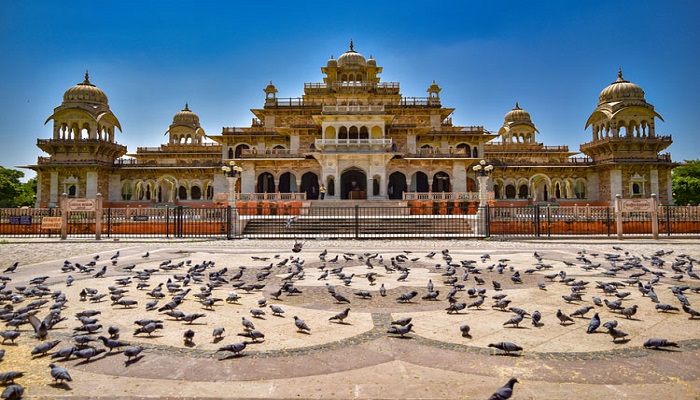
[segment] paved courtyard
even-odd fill
[[[46,341],[62,341],[45,356],[31,356],[32,349],[39,343],[30,324],[20,325],[17,343],[4,342],[0,372],[19,371],[26,373],[15,381],[25,387],[25,398],[344,398],[487,398],[511,377],[518,378],[513,399],[561,399],[568,398],[613,399],[700,398],[700,317],[691,318],[684,310],[660,312],[655,305],[664,303],[680,309],[682,304],[669,288],[688,285],[683,292],[692,309],[700,310],[699,280],[671,268],[684,270],[700,256],[700,240],[551,241],[307,241],[299,253],[292,252],[293,241],[60,241],[11,239],[0,244],[0,272],[18,261],[17,270],[1,274],[11,279],[5,288],[17,296],[2,303],[17,310],[40,297],[19,295],[17,286],[28,286],[31,279],[45,276],[49,291],[65,293],[67,302],[60,314],[66,318],[49,331]],[[120,328],[119,340],[144,349],[138,358],[128,361],[122,350],[101,353],[90,360],[51,358],[51,354],[61,348],[74,346],[75,328],[82,326],[75,313],[96,309],[100,329],[92,336],[107,335],[109,325]],[[205,314],[190,324],[157,311],[187,288],[191,289],[177,309],[186,314]],[[615,320],[626,336],[615,341],[604,327],[586,334],[590,318],[598,312],[602,323]],[[479,298],[470,291],[486,290],[483,305],[448,312],[447,294],[457,283],[454,304],[473,305]],[[74,381],[54,385],[48,365],[51,361],[67,368]],[[164,327],[150,334],[135,334],[135,320],[160,319]],[[594,305],[593,296],[611,302],[621,298],[622,308],[639,307],[630,318],[604,305]],[[387,333],[393,320],[412,317],[412,330],[403,336]],[[659,303],[643,295],[632,280],[637,273],[642,285],[659,276],[653,287]],[[252,322],[265,339],[253,341],[243,335],[242,317]],[[504,340],[518,344],[524,351],[509,355],[488,346]],[[110,286],[125,290],[123,298],[138,301],[131,308],[111,301]],[[655,350],[642,347],[650,337],[673,341],[679,346]],[[583,306],[594,307],[583,316],[561,325],[557,311],[570,315]],[[146,311],[153,289],[161,283],[163,295],[155,309]],[[106,295],[101,301],[81,300],[81,292],[87,288]],[[249,342],[239,356],[218,348],[245,341]],[[62,270],[65,261],[85,266],[94,261],[91,271]],[[565,301],[575,282],[583,287],[581,300]],[[528,312],[518,325],[504,324],[516,315],[511,306]],[[219,300],[209,307],[198,300],[206,290]],[[604,293],[598,282],[623,284],[613,293]],[[298,332],[293,316],[304,320],[311,331]],[[287,282],[302,293],[276,293]],[[435,300],[425,299],[430,281],[438,293]],[[53,300],[38,308],[39,319],[47,315]],[[341,322],[329,319],[349,307],[348,316]],[[502,308],[494,307],[498,295],[511,302]],[[221,339],[211,336],[215,326],[226,329]],[[543,317],[535,327],[530,316],[536,309]],[[150,279],[136,279],[138,271],[151,270]],[[411,291],[418,292],[409,302],[396,300]],[[285,312],[274,316],[269,305],[280,306]],[[191,343],[182,338],[186,330],[195,332]],[[350,303],[330,295],[328,285]],[[469,335],[463,336],[459,326],[470,325]],[[256,308],[266,312],[258,318],[250,313]],[[93,277],[106,265],[105,277]],[[232,291],[241,298],[226,302]],[[99,340],[90,344],[96,348],[105,348]],[[69,274],[74,280],[70,287],[65,283]],[[131,276],[130,283],[116,281]],[[347,277],[345,283],[334,270]]]

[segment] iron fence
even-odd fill
[[[617,235],[616,214],[613,207],[577,207],[544,205],[475,207],[473,203],[437,202],[428,205],[390,206],[302,206],[280,202],[271,204],[260,203],[235,209],[230,207],[188,207],[108,208],[104,210],[101,225],[101,238],[209,238],[222,239],[245,238],[292,238],[299,239],[322,238],[350,238],[359,239],[382,238],[447,238],[528,237],[597,236],[611,237]],[[46,228],[45,217],[62,217],[60,209],[0,209],[0,237],[60,237],[60,230]],[[659,234],[668,237],[677,236],[700,235],[700,207],[663,205],[658,208]],[[69,237],[95,238],[96,212],[72,211],[67,216],[67,233]],[[621,213],[624,236],[648,236],[652,234],[652,222],[650,213],[644,212]]]

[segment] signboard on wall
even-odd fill
[[[619,202],[620,206],[620,211],[625,212],[650,212],[654,210],[654,199],[650,198],[648,199],[623,199]]]
[[[44,229],[49,230],[54,229],[52,230],[57,230],[61,229],[62,225],[62,217],[43,217],[41,223],[41,229],[44,230]]]
[[[97,202],[96,199],[75,198],[71,199],[68,199],[67,203],[68,211],[96,211],[96,206]]]

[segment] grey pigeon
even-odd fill
[[[136,357],[140,354],[143,349],[144,348],[139,346],[136,346],[132,347],[128,347],[128,348],[124,350],[124,353],[127,357],[127,361],[131,360],[132,357]]]
[[[578,316],[582,318],[584,318],[586,313],[587,313],[595,307],[591,306],[582,306],[571,314],[570,313],[570,317],[573,317]]]
[[[281,315],[285,312],[280,306],[276,305],[271,305],[269,306],[272,312],[272,315],[277,316],[283,316]]]
[[[226,351],[231,352],[235,355],[240,355],[240,354],[246,347],[247,346],[247,342],[239,342],[241,343],[236,343],[221,347],[217,350],[217,352],[221,352]]]
[[[191,324],[197,319],[205,316],[205,314],[201,313],[194,313],[192,314],[188,314],[182,317],[181,319]]]
[[[154,331],[158,329],[163,329],[163,326],[164,327],[162,323],[151,322],[146,325],[139,328],[134,332],[134,336],[141,333],[147,333],[150,337]]]
[[[265,335],[261,332],[257,330],[251,330],[243,333],[238,333],[238,336],[241,336],[250,338],[254,341],[252,342],[257,342],[258,339],[264,339]]]
[[[410,302],[414,297],[418,295],[418,292],[416,291],[410,291],[412,292],[405,293],[398,297],[397,300],[399,302]]]
[[[505,400],[511,398],[513,391],[514,384],[520,382],[515,378],[511,378],[505,385],[501,387],[495,392],[490,396],[489,400]]]
[[[604,328],[609,329],[617,327],[618,323],[616,320],[612,320],[604,323],[603,326]]]
[[[542,317],[541,313],[537,310],[535,310],[532,315],[531,318],[531,319],[533,326],[537,327],[541,324],[540,323]]]
[[[601,321],[598,313],[595,313],[591,318],[587,329],[587,333],[589,334],[594,332],[600,327],[601,323]]]
[[[120,330],[119,327],[113,326],[109,326],[108,329],[108,334],[109,334],[111,339],[118,339]]]
[[[333,294],[332,292],[332,297],[339,303],[350,303],[349,299],[348,299],[340,293],[334,292]]]
[[[35,315],[29,314],[27,317],[27,319],[32,326],[35,332],[36,337],[40,339],[44,339],[48,333],[49,326],[46,318],[43,320],[39,320]]]
[[[53,354],[52,354],[51,358],[62,358],[66,360],[71,357],[74,351],[78,350],[78,348],[74,347],[65,347],[60,349]]]
[[[611,336],[613,338],[613,342],[616,342],[618,338],[619,339],[624,339],[624,338],[629,335],[618,329],[614,328],[609,328],[608,332]]]
[[[412,320],[412,317],[405,317],[400,319],[392,321],[391,320],[391,325],[396,325],[405,326],[409,324]]]
[[[621,310],[621,314],[625,316],[628,320],[629,319],[636,314],[638,307],[638,305],[633,305],[632,307],[628,307]]]
[[[7,386],[0,395],[0,398],[10,400],[17,400],[21,399],[24,391],[24,388],[20,385],[16,384],[12,384]]]
[[[222,327],[217,327],[213,329],[212,336],[216,339],[220,339],[225,331],[226,330]]]
[[[24,374],[24,372],[14,371],[8,371],[6,372],[0,373],[0,384],[14,383],[14,379],[21,378]]]
[[[517,314],[515,315],[503,324],[504,326],[507,325],[512,325],[516,327],[518,327],[520,322],[524,321],[523,320],[523,316],[519,314]]]
[[[342,324],[345,318],[347,318],[349,314],[350,308],[346,308],[346,309],[339,313],[329,318],[330,321],[336,320],[340,323]]]
[[[20,332],[19,331],[9,330],[11,331],[6,331],[0,332],[0,337],[1,335],[3,339],[2,341],[3,345],[6,340],[11,340],[12,343],[14,343],[14,340],[20,336]]]
[[[109,348],[109,352],[116,348],[128,346],[128,343],[127,343],[117,340],[105,337],[106,336],[99,336],[98,339],[102,341],[105,347]]]
[[[243,326],[245,330],[250,330],[255,329],[255,327],[253,323],[249,320],[244,317],[243,316],[241,321]]]
[[[570,317],[565,314],[559,309],[556,314],[558,318],[559,320],[560,318],[560,323],[561,325],[565,325],[567,322],[574,323],[574,320]]]
[[[492,347],[503,351],[507,354],[509,354],[512,352],[522,351],[524,349],[514,343],[506,341],[503,342],[500,342],[489,344],[488,347]]]
[[[404,335],[408,333],[412,330],[413,325],[414,324],[410,323],[404,326],[400,325],[391,326],[387,332],[387,333],[392,334],[397,334],[401,336],[401,337],[405,337]]]
[[[386,290],[383,283],[382,283],[380,287],[379,292],[382,297],[386,296]]]
[[[187,329],[183,334],[183,336],[185,343],[193,343],[193,339],[195,335],[195,331],[194,331],[191,329]]]
[[[470,331],[470,326],[466,324],[460,326],[460,331],[463,337],[471,338]]]
[[[298,331],[301,332],[306,332],[310,333],[310,329],[308,325],[301,319],[296,316],[294,316],[294,321]]]
[[[86,348],[74,352],[74,355],[78,358],[82,358],[87,360],[85,361],[90,361],[91,358],[96,356],[106,351],[104,349]]]
[[[51,341],[42,343],[36,346],[31,352],[32,355],[43,355],[54,348],[54,347],[60,343],[60,340],[54,340],[56,341]]]
[[[650,348],[657,349],[657,350],[661,347],[679,347],[677,343],[668,341],[666,339],[650,338],[642,345],[646,348]]]
[[[72,379],[69,374],[65,367],[57,366],[56,365],[52,363],[48,365],[51,370],[51,375],[57,383],[63,383],[63,381],[72,381]]]
[[[467,303],[453,303],[447,308],[446,309],[447,313],[450,314],[454,313],[458,314],[459,312],[460,311],[465,309],[467,305],[465,304]]]
[[[682,307],[684,311],[685,312],[690,315],[689,319],[693,319],[696,317],[700,317],[700,312],[697,311],[689,307],[688,305],[684,304],[683,303]]]

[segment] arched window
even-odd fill
[[[181,200],[186,200],[187,198],[187,190],[185,186],[180,186],[178,190],[178,198]]]
[[[510,184],[505,186],[505,197],[508,199],[514,199],[516,196],[516,189],[514,185]]]
[[[200,200],[201,198],[201,190],[199,186],[193,186],[191,189],[191,199],[194,200]]]

